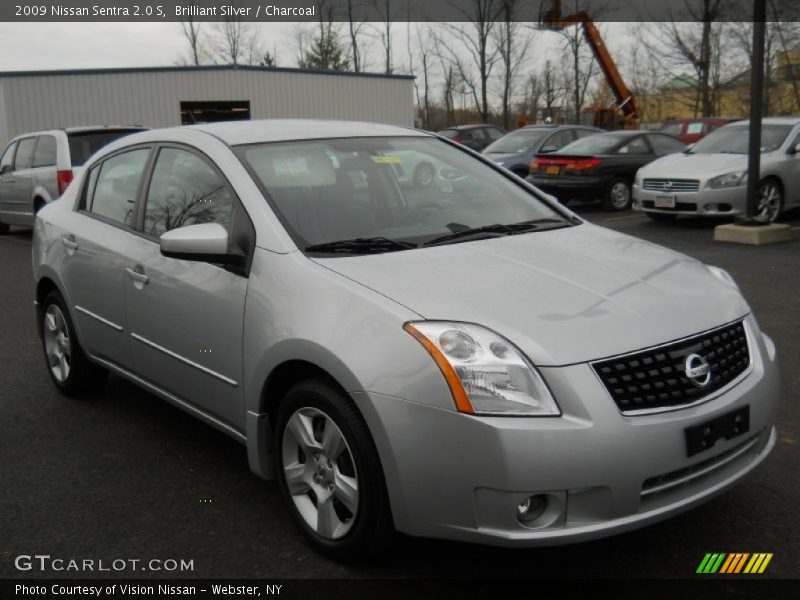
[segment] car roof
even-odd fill
[[[18,139],[35,136],[58,133],[72,134],[81,133],[85,133],[109,130],[125,130],[129,129],[133,131],[144,131],[149,129],[142,126],[134,125],[104,125],[100,126],[87,126],[60,128],[53,128],[28,132],[17,135],[14,139]]]
[[[461,125],[448,127],[443,129],[442,131],[447,130],[463,130],[480,128],[485,127],[493,127],[500,128],[492,124],[470,124],[466,125]]]
[[[800,117],[766,117],[762,119],[762,125],[776,124],[779,125],[793,125],[800,124]],[[728,126],[737,126],[735,127],[749,126],[749,119],[745,119],[728,124]]]
[[[372,123],[347,121],[304,119],[269,119],[271,120],[236,121],[222,122],[187,126],[173,129],[186,129],[202,131],[220,139],[229,145],[240,145],[257,143],[302,140],[362,137],[392,137],[400,136],[433,137],[430,133],[410,128]]]

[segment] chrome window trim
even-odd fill
[[[96,314],[78,305],[75,305],[75,310],[87,315],[117,331],[122,331],[123,327]]]

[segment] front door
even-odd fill
[[[0,215],[2,215],[2,221],[8,224],[30,226],[33,222],[32,183],[31,165],[35,148],[36,137],[19,139],[11,170],[0,176]]]
[[[160,253],[159,238],[165,231],[192,224],[217,222],[231,232],[235,218],[246,218],[230,185],[207,159],[189,148],[168,146],[159,149],[146,197],[142,222],[143,235],[134,238],[126,252],[125,304],[136,373],[166,391],[241,431],[244,426],[242,339],[245,301],[248,279],[219,265],[168,258]]]

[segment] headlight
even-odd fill
[[[634,184],[637,187],[642,188],[643,178],[641,174],[640,170],[636,172]]]
[[[736,282],[733,278],[728,272],[721,268],[714,266],[706,265],[707,269],[716,277],[721,280],[727,283],[738,290],[739,288]]]
[[[747,170],[730,173],[713,178],[707,182],[706,187],[712,189],[718,189],[736,187],[745,185],[747,181]]]
[[[420,342],[431,355],[442,372],[452,392],[457,409],[461,412],[470,414],[504,416],[558,416],[561,412],[542,378],[535,368],[508,340],[481,326],[465,323],[426,321],[405,324],[404,328]]]

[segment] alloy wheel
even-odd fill
[[[414,174],[414,179],[417,184],[422,187],[425,187],[431,184],[434,178],[434,169],[429,163],[423,163],[418,165]]]
[[[55,379],[60,383],[65,383],[68,379],[72,368],[71,346],[68,327],[61,309],[55,304],[50,304],[45,312],[43,330],[45,350],[48,365]]]
[[[321,537],[331,540],[339,539],[349,532],[355,522],[359,507],[359,490],[358,479],[353,455],[342,432],[330,416],[317,408],[306,407],[296,410],[287,421],[283,432],[282,447],[282,466],[287,487],[297,510],[307,525]]]
[[[619,181],[612,185],[610,192],[611,201],[614,208],[619,210],[627,208],[630,198],[630,191],[626,183]]]
[[[757,209],[757,214],[769,220],[769,222],[774,222],[777,218],[780,212],[782,204],[782,196],[780,188],[774,181],[765,181],[759,188]]]

